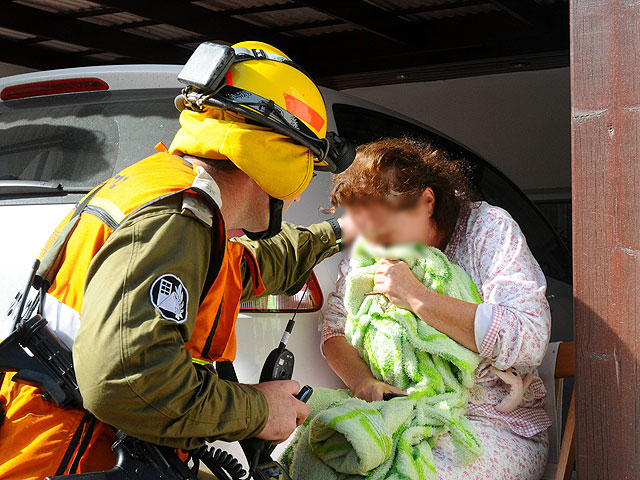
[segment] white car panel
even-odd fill
[[[34,261],[38,256],[48,238],[59,223],[69,212],[74,205],[65,204],[51,205],[34,205],[0,206],[0,257],[0,319],[4,318],[5,313],[18,291],[24,289]],[[0,339],[5,338],[10,333],[5,331],[9,325],[5,322],[0,322]]]

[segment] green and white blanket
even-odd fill
[[[482,454],[482,448],[465,416],[468,392],[474,381],[474,374],[479,362],[479,356],[419,319],[411,312],[390,304],[383,295],[364,295],[373,291],[376,263],[382,258],[404,260],[418,279],[431,290],[469,302],[481,303],[481,298],[472,280],[462,268],[448,260],[438,249],[421,245],[405,245],[376,250],[360,240],[354,248],[351,265],[352,269],[346,280],[345,304],[348,314],[345,335],[371,369],[376,378],[409,392],[409,396],[385,402],[367,402],[353,397],[345,390],[316,389],[310,401],[311,414],[281,458],[294,480],[309,479],[320,480],[362,478],[373,480],[437,479],[437,475],[431,448],[442,434],[449,433],[454,441],[461,464],[468,464]]]

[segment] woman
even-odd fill
[[[477,305],[432,292],[418,282],[404,262],[384,260],[376,271],[374,292],[383,294],[394,304],[412,311],[422,320],[480,355],[482,361],[476,372],[476,382],[470,393],[468,416],[484,448],[484,455],[466,467],[459,465],[451,439],[446,435],[440,438],[433,450],[440,479],[539,479],[544,471],[547,456],[549,420],[543,410],[545,391],[536,369],[546,352],[550,330],[550,310],[545,296],[546,284],[543,273],[530,251],[518,225],[505,210],[474,199],[473,192],[459,166],[448,159],[445,153],[428,145],[405,139],[385,139],[361,146],[352,167],[335,177],[331,197],[333,207],[342,206],[359,232],[371,243],[383,245],[418,242],[441,249],[450,261],[457,263],[473,278],[485,302]],[[336,293],[330,296],[323,320],[322,350],[330,366],[356,397],[369,401],[380,400],[385,392],[399,393],[397,389],[374,378],[370,369],[344,337],[346,315],[343,301],[345,277],[349,269],[348,261],[342,261]],[[507,413],[495,409],[511,391],[490,366],[503,370],[513,366],[523,377],[530,372],[533,379],[519,405]]]

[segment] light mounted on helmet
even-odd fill
[[[226,84],[226,76],[233,65],[248,60],[259,60],[274,61],[286,64],[295,68],[310,78],[304,70],[286,57],[262,50],[228,46],[205,41],[196,49],[178,76],[178,80],[187,86],[176,100],[176,106],[180,109],[187,108],[198,111],[208,106],[225,110],[230,110],[287,136],[310,149],[315,155],[314,169],[336,173],[344,171],[352,162],[355,156],[355,149],[351,142],[330,131],[325,138],[320,138],[303,122],[294,115],[270,99],[265,98],[255,93]]]

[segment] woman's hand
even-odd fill
[[[406,263],[402,261],[396,260],[383,259],[378,264],[374,279],[375,284],[372,292],[384,294],[394,305],[406,309],[411,309],[411,300],[416,298],[426,292],[427,288],[419,282]]]
[[[360,398],[366,401],[375,401],[382,400],[385,393],[390,393],[405,394],[405,392],[378,380],[374,377],[369,367],[360,356],[357,350],[347,342],[344,336],[336,336],[328,339],[324,345],[324,350],[328,363],[333,370],[342,379],[345,384],[352,392],[355,397]]]
[[[393,393],[406,395],[406,392],[387,384],[372,377],[373,378],[366,378],[352,390],[354,396],[368,402],[383,400],[383,395],[386,393]]]
[[[423,321],[473,351],[479,352],[475,342],[475,316],[478,305],[431,291],[425,286],[420,283],[406,263],[395,260],[384,259],[379,262],[375,276],[374,293],[384,294],[390,302],[397,306],[411,311]]]

